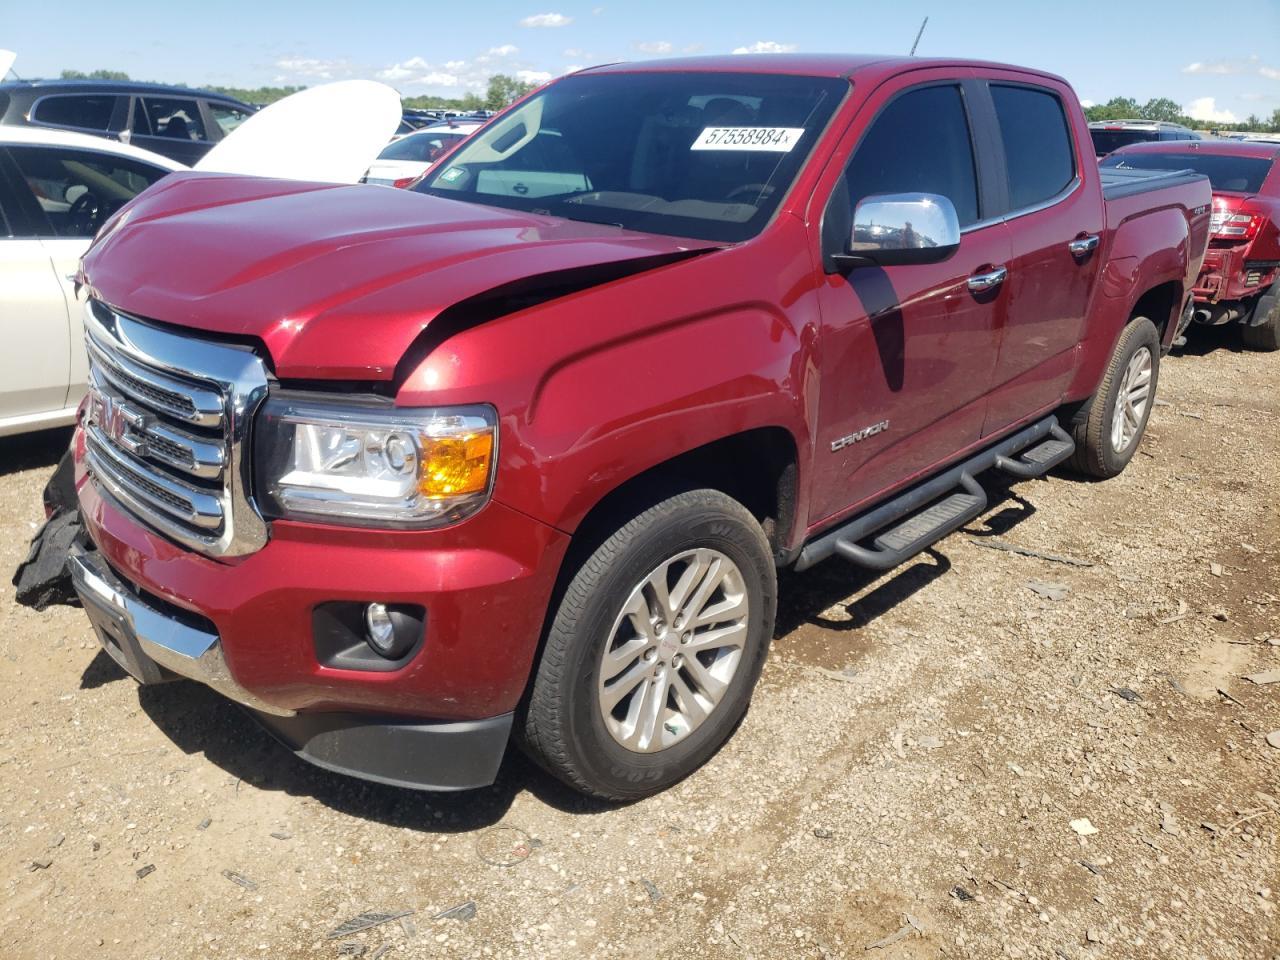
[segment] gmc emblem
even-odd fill
[[[147,452],[144,434],[150,419],[147,415],[121,400],[93,389],[90,394],[89,421],[96,424],[104,435],[122,449],[136,456],[144,456]]]

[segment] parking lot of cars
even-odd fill
[[[1211,138],[1172,124],[1089,123],[1065,80],[1028,68],[968,61],[764,54],[590,68],[545,86],[496,118],[406,111],[392,88],[359,80],[304,90],[261,111],[176,87],[0,84],[0,331],[19,346],[0,362],[0,566],[18,570],[0,611],[0,847],[9,854],[0,914],[4,956],[225,956],[1172,957],[1280,957],[1280,503],[1272,493],[1280,456],[1280,145]],[[344,137],[326,152],[320,115],[344,117]]]

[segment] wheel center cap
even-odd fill
[[[674,639],[670,635],[666,635],[659,641],[658,648],[659,656],[663,659],[667,659],[677,650],[677,645]]]

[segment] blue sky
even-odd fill
[[[1084,101],[1103,101],[1115,95],[1171,97],[1201,119],[1226,121],[1280,109],[1280,0],[1238,0],[1226,6],[1182,0],[1123,0],[1119,2],[1023,0],[903,2],[778,0],[631,0],[452,2],[388,0],[296,3],[127,0],[88,3],[63,0],[54,15],[7,17],[0,44],[17,52],[16,72],[22,76],[52,76],[62,69],[123,68],[136,78],[225,85],[308,84],[351,77],[384,79],[407,95],[482,90],[487,76],[500,71],[537,81],[591,63],[697,53],[728,53],[743,49],[906,53],[923,16],[931,17],[918,54],[974,57],[1042,67],[1066,76]]]

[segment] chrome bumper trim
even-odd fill
[[[145,656],[175,674],[204,684],[232,700],[258,711],[278,716],[293,716],[297,712],[267,703],[238,684],[232,676],[223,656],[218,635],[185,624],[146,603],[128,591],[100,555],[73,549],[68,558],[74,585],[83,603],[108,616],[134,639]]]

